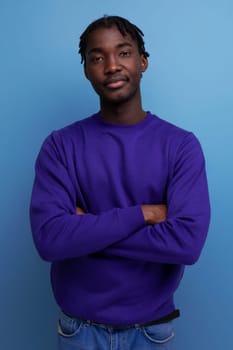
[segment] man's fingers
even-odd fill
[[[82,208],[78,207],[76,209],[76,214],[81,215],[85,214],[85,213]]]

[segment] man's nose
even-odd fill
[[[119,61],[117,57],[114,55],[111,56],[105,59],[105,74],[112,74],[116,72],[117,71],[121,70],[121,66]]]

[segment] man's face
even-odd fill
[[[85,73],[95,90],[100,97],[102,103],[122,103],[132,99],[136,99],[140,97],[140,81],[142,73],[146,70],[148,64],[147,59],[143,55],[139,54],[137,43],[130,35],[123,36],[115,26],[114,26],[110,28],[100,28],[90,33],[88,39],[88,43],[85,55]]]

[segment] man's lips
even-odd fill
[[[119,76],[115,77],[109,78],[104,81],[104,86],[110,88],[118,88],[123,86],[128,80],[125,76]]]

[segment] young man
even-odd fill
[[[171,349],[174,333],[172,320],[179,316],[179,311],[174,307],[173,297],[182,277],[185,265],[196,263],[204,244],[208,230],[210,211],[204,159],[200,144],[194,135],[161,119],[142,108],[140,88],[140,80],[148,65],[148,54],[145,50],[142,31],[124,18],[113,16],[106,16],[90,24],[80,38],[80,50],[85,74],[100,98],[100,112],[52,133],[44,142],[36,163],[36,173],[31,202],[31,222],[34,241],[42,258],[52,263],[51,278],[54,294],[61,311],[59,322],[59,349],[123,349],[132,350],[155,349]]]

